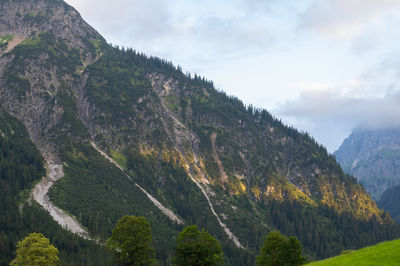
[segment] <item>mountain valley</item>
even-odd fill
[[[205,229],[221,243],[227,265],[252,265],[266,234],[275,229],[298,238],[310,258],[324,258],[338,254],[347,249],[355,249],[400,236],[399,228],[385,211],[381,210],[357,179],[343,172],[335,157],[309,135],[285,125],[266,110],[247,105],[237,98],[215,89],[213,82],[194,74],[184,73],[170,62],[135,51],[110,45],[99,33],[85,22],[76,10],[61,0],[2,0],[0,4],[0,102],[1,106],[0,121],[0,191],[6,200],[0,204],[7,215],[0,220],[0,262],[7,265],[12,258],[16,242],[26,233],[37,231],[49,236],[61,252],[62,265],[108,265],[110,255],[100,243],[106,242],[119,218],[125,215],[144,216],[151,226],[159,265],[170,265],[177,236],[184,226],[195,224]],[[354,164],[354,156],[347,152],[353,161],[337,159],[349,173],[348,166]],[[384,190],[379,188],[373,198]]]

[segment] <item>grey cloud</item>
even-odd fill
[[[375,129],[383,129],[400,127],[400,90],[396,90],[378,98],[357,98],[349,96],[340,96],[331,91],[317,92],[303,92],[299,98],[295,101],[288,102],[280,106],[275,112],[276,113],[289,121],[293,121],[296,126],[309,132],[323,143],[332,152],[339,146],[341,142],[354,128]]]
[[[309,92],[303,92],[297,102],[289,102],[282,106],[279,113],[286,116],[305,117],[318,120],[322,119],[339,121],[344,120],[351,121],[355,124],[361,124],[375,128],[380,128],[398,126],[400,122],[400,91],[388,94],[381,98],[366,98],[362,99],[349,97],[342,97],[330,92],[317,93]]]

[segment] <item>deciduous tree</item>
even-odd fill
[[[272,231],[267,235],[261,248],[260,253],[256,260],[257,264],[261,266],[295,266],[304,264],[306,261],[305,257],[302,254],[302,247],[299,241],[294,237],[287,238],[278,231]]]
[[[180,265],[203,266],[222,265],[222,249],[220,245],[216,239],[212,237],[209,233],[204,230],[200,231],[196,225],[192,225],[183,229],[181,233],[179,234],[177,242],[176,253],[174,259],[176,265]]]
[[[116,226],[112,231],[112,235],[107,242],[107,246],[113,251],[116,262],[122,265],[151,265],[155,263],[154,254],[155,254],[154,249],[151,245],[152,236],[151,235],[151,227],[144,217],[124,216],[118,222]]]
[[[17,266],[27,265],[48,266],[53,265],[57,265],[59,261],[58,255],[58,251],[43,234],[39,233],[32,233],[17,243],[16,258],[9,264]]]

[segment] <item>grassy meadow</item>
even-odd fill
[[[346,251],[342,254],[338,256],[308,264],[313,266],[334,265],[395,265],[400,265],[400,239],[397,240],[384,242],[378,244],[374,246],[370,246],[359,250],[350,251]]]

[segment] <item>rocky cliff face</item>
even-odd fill
[[[242,265],[250,264],[266,233],[275,228],[300,238],[309,253],[314,256],[328,256],[339,252],[345,248],[353,248],[395,236],[397,232],[390,218],[385,216],[355,179],[343,173],[333,157],[310,137],[284,125],[266,111],[244,105],[241,101],[217,91],[211,82],[197,76],[191,78],[168,62],[140,54],[130,49],[122,50],[109,46],[100,35],[83,21],[77,12],[62,1],[38,0],[8,1],[1,2],[0,23],[0,38],[2,50],[0,58],[0,95],[2,107],[25,124],[32,139],[47,160],[61,165],[65,175],[48,191],[54,204],[74,215],[88,230],[90,235],[107,238],[116,221],[125,214],[144,215],[152,225],[159,259],[167,261],[172,253],[174,238],[183,225],[196,224],[206,228],[222,242],[225,253],[233,264]],[[350,222],[354,225],[351,229],[343,227]],[[359,236],[362,240],[354,241]]]
[[[79,83],[84,82],[85,77],[78,77],[76,67],[83,69],[87,63],[93,61],[96,56],[92,42],[105,40],[92,28],[82,20],[78,12],[62,1],[4,1],[0,3],[2,12],[0,12],[0,34],[9,38],[4,47],[0,61],[0,67],[2,75],[0,82],[2,88],[0,92],[3,105],[12,114],[25,123],[32,138],[38,143],[40,142],[39,148],[49,145],[41,137],[60,120],[63,110],[55,96],[62,86],[79,89]],[[54,48],[54,54],[48,54],[48,47]],[[67,66],[56,67],[55,62],[60,65],[71,63]]]
[[[362,182],[366,189],[371,194],[374,199],[379,199],[383,192],[390,187],[400,183],[400,129],[389,129],[385,130],[381,130],[354,132],[344,141],[339,150],[335,152],[335,156],[345,171],[352,174]]]
[[[87,48],[87,41],[98,38],[99,39],[103,38],[81,18],[78,12],[63,1],[59,0],[35,1],[37,0],[23,1],[6,1],[0,2],[0,7],[2,11],[0,15],[0,32],[4,35],[10,35],[27,37],[31,37],[40,32],[50,32],[54,34],[59,38],[63,39],[70,46],[83,49]]]

